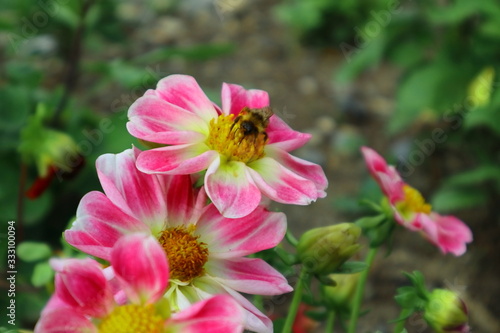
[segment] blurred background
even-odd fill
[[[28,1],[3,0],[0,5],[0,216],[1,258],[6,258],[7,221],[16,221],[17,250],[16,317],[17,326],[31,330],[52,290],[52,273],[46,260],[52,256],[73,256],[77,254],[61,241],[61,234],[74,217],[78,203],[85,192],[101,190],[95,171],[95,159],[103,153],[117,153],[139,143],[125,131],[126,113],[131,103],[168,74],[192,74],[211,99],[219,104],[222,81],[268,91],[274,111],[294,129],[313,134],[311,141],[293,154],[322,165],[329,180],[328,196],[307,207],[274,205],[287,214],[289,227],[296,236],[313,227],[354,220],[366,213],[358,200],[377,197],[381,194],[369,176],[358,149],[364,144],[374,148],[396,166],[407,182],[421,191],[437,212],[456,215],[473,229],[474,241],[462,257],[445,256],[417,234],[397,228],[390,257],[378,256],[367,288],[365,309],[371,309],[360,319],[359,332],[391,331],[389,321],[398,317],[399,309],[393,298],[397,288],[408,284],[401,271],[422,270],[429,288],[444,287],[460,292],[469,307],[473,332],[500,332],[499,278],[500,196],[500,96],[498,75],[500,68],[500,4],[494,0],[387,1],[211,0],[84,1],[52,0]],[[267,299],[269,316],[281,317],[291,294],[278,301]],[[430,332],[420,316],[411,317],[406,326],[408,332]],[[8,283],[2,275],[0,307],[6,307]],[[70,162],[61,160],[61,151],[73,157]],[[6,259],[0,260],[2,274],[6,271]]]

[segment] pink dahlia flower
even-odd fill
[[[124,237],[116,243],[111,252],[111,267],[103,270],[99,263],[91,259],[78,259],[56,260],[51,262],[56,271],[55,292],[35,328],[35,333],[124,333],[128,332],[145,333],[190,332],[194,333],[243,332],[244,312],[234,299],[226,295],[218,295],[197,303],[178,313],[171,315],[168,303],[162,297],[167,287],[169,272],[169,267],[165,253],[154,237],[138,233]],[[122,287],[121,292],[116,286]]]
[[[394,166],[389,166],[386,162],[380,155],[370,148],[366,147],[362,147],[362,152],[369,171],[381,188],[389,203],[393,210],[395,219],[398,223],[413,231],[420,231],[428,240],[439,248],[444,253],[450,253],[459,256],[466,252],[466,243],[472,242],[472,233],[468,226],[454,216],[442,216],[432,211],[430,204],[426,203],[420,192],[403,181]]]
[[[137,232],[147,233],[155,237],[167,254],[170,267],[169,284],[165,294],[173,311],[186,310],[191,304],[216,294],[231,294],[246,310],[246,328],[258,332],[272,332],[272,322],[239,293],[267,295],[283,294],[292,290],[283,276],[261,259],[244,257],[275,246],[282,240],[286,231],[286,219],[284,213],[270,212],[260,206],[244,218],[231,219],[223,217],[213,204],[206,204],[207,198],[203,190],[194,189],[189,175],[153,175],[140,172],[136,167],[136,158],[141,152],[137,149],[130,149],[118,154],[106,154],[99,157],[96,162],[97,172],[105,194],[98,192],[90,192],[83,197],[77,210],[76,220],[70,229],[65,232],[65,238],[68,243],[85,252],[108,261],[112,259],[112,247],[125,235]]]
[[[171,75],[159,81],[156,90],[149,90],[132,104],[128,112],[129,121],[126,126],[131,135],[160,147],[143,152],[137,160],[137,166],[142,172],[182,175],[205,171],[204,182],[208,196],[223,216],[233,218],[249,215],[259,204],[262,195],[280,203],[306,205],[326,195],[327,180],[320,166],[292,156],[288,152],[302,146],[310,139],[310,135],[294,131],[276,115],[270,112],[268,94],[261,90],[246,90],[238,85],[224,83],[222,87],[222,109],[218,108],[206,96],[193,77],[182,75]]]

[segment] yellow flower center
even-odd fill
[[[98,333],[159,333],[164,331],[164,324],[165,320],[160,315],[156,314],[154,306],[151,304],[144,306],[131,304],[117,307],[98,325]]]
[[[162,231],[159,240],[167,255],[169,263],[170,273],[170,278],[179,280],[183,282],[189,282],[196,277],[201,276],[204,272],[203,266],[208,260],[208,250],[206,244],[198,241],[199,236],[194,236],[193,233],[195,229],[195,225],[189,225],[187,228],[183,226],[169,228]]]
[[[216,119],[211,119],[209,127],[209,134],[206,143],[210,148],[217,151],[228,159],[228,161],[240,161],[245,163],[249,163],[263,157],[265,144],[267,143],[268,137],[265,131],[265,126],[260,118],[252,113],[249,108],[244,108],[235,119],[233,114],[227,115],[221,115]]]
[[[425,200],[419,191],[412,187],[408,185],[404,185],[403,189],[405,196],[404,201],[397,204],[397,208],[404,214],[409,213],[422,213],[429,214],[431,211],[431,205],[425,202]]]

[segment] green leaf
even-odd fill
[[[54,276],[54,272],[50,266],[48,262],[44,262],[37,264],[34,269],[31,279],[32,284],[36,287],[40,287],[43,286],[48,283],[52,280]]]
[[[487,194],[482,189],[447,187],[443,187],[435,193],[431,200],[432,206],[436,211],[445,212],[449,212],[462,209],[473,208],[483,205],[487,202],[488,198]]]
[[[361,218],[354,222],[357,226],[361,227],[363,230],[367,229],[374,228],[382,224],[387,218],[385,214],[380,214],[380,215]]]
[[[45,259],[51,256],[52,252],[49,246],[45,243],[37,242],[26,241],[19,244],[17,248],[17,254],[20,259],[28,262],[32,262],[40,260]]]
[[[490,165],[482,165],[472,170],[466,171],[448,178],[445,182],[443,186],[458,186],[479,185],[479,183],[488,182],[486,181],[500,182],[500,166]]]
[[[467,0],[459,0],[449,5],[440,7],[434,6],[427,11],[426,14],[428,18],[432,23],[437,24],[456,24],[474,15],[479,14],[482,10],[482,6],[481,2],[485,2],[478,0],[473,1]]]
[[[315,311],[307,311],[306,310],[305,315],[315,321],[320,322],[325,321],[327,318],[329,313],[327,311],[323,310],[317,310]]]
[[[382,57],[384,49],[387,44],[382,31],[381,33],[369,41],[365,41],[366,45],[351,45],[343,42],[340,46],[343,54],[347,61],[347,62],[335,75],[334,80],[339,84],[351,82],[354,78],[365,70],[379,63]]]
[[[282,248],[278,247],[277,246],[274,250],[278,256],[285,264],[290,265],[298,264],[299,260],[296,255],[292,254],[288,252]]]
[[[474,73],[472,65],[465,63],[460,64],[461,71],[456,71],[457,66],[456,62],[450,59],[444,58],[433,62],[417,67],[412,70],[401,83],[396,98],[397,100],[396,111],[389,124],[389,132],[394,133],[399,132],[411,125],[414,121],[423,116],[430,116],[436,118],[445,111],[449,110],[450,106],[464,98],[466,94],[467,87]]]
[[[74,30],[78,27],[80,20],[79,15],[75,12],[79,9],[77,8],[71,8],[70,6],[60,5],[58,7],[58,12],[56,16],[54,18],[66,26]]]
[[[147,70],[147,68],[143,68],[133,65],[122,60],[117,59],[110,62],[108,69],[110,74],[113,79],[124,87],[130,89],[140,87],[142,87],[143,82],[151,75]]]
[[[500,115],[500,108],[493,106],[488,107],[481,107],[473,110],[468,113],[464,123],[466,129],[470,129],[476,127],[484,127],[490,129],[494,133],[500,137],[500,121],[497,120]]]
[[[493,17],[488,20],[487,20],[482,24],[481,25],[479,29],[479,33],[487,37],[496,39],[500,39],[500,21],[496,18],[498,17]]]
[[[361,261],[348,261],[343,264],[333,273],[336,274],[352,274],[360,272],[365,270],[367,267],[366,263]]]
[[[283,332],[283,331],[285,324],[286,319],[284,318],[279,318],[275,320],[273,320],[273,328],[274,332]]]

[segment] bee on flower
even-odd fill
[[[219,211],[226,217],[235,218],[247,215],[257,208],[263,195],[279,203],[306,205],[326,195],[327,180],[321,166],[292,156],[289,152],[302,146],[310,139],[311,135],[294,131],[276,115],[272,113],[267,92],[253,89],[245,90],[242,86],[224,83],[222,87],[222,109],[211,102],[201,89],[193,77],[182,75],[171,75],[159,81],[155,90],[149,90],[129,107],[127,129],[132,135],[156,148],[145,151],[138,157],[137,168],[145,173],[179,175],[202,173],[207,194]]]

